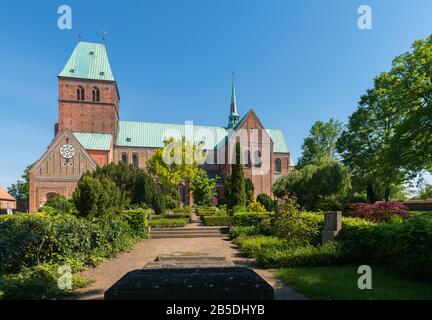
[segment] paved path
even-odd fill
[[[104,292],[129,271],[143,268],[146,263],[153,261],[158,256],[163,253],[184,252],[201,252],[206,253],[211,252],[224,254],[229,262],[231,261],[238,265],[251,267],[252,261],[243,257],[236,247],[226,238],[178,238],[174,239],[149,239],[136,244],[134,248],[129,252],[124,253],[97,266],[81,273],[82,276],[93,281],[87,288],[78,290],[74,296],[67,299],[103,299]],[[275,288],[275,293],[276,299],[285,300],[292,300],[306,299],[305,297],[284,285],[276,278],[270,270],[261,270],[252,268],[259,274],[271,285]]]

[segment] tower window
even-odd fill
[[[275,163],[275,172],[277,173],[281,173],[281,160],[280,158],[276,158]]]
[[[129,164],[128,163],[128,157],[126,153],[122,153],[121,158],[121,162],[125,165]]]
[[[97,87],[93,88],[92,93],[92,101],[95,102],[100,102],[100,91]]]
[[[139,167],[138,156],[137,154],[132,154],[132,165],[137,168]]]
[[[82,101],[86,100],[85,99],[85,91],[83,87],[79,86],[77,89],[77,100]]]

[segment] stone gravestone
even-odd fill
[[[326,242],[334,240],[340,231],[342,227],[341,224],[342,213],[340,212],[327,212],[326,214],[325,212],[324,227],[322,233],[322,243],[326,243]]]
[[[274,300],[274,289],[263,279],[251,269],[243,267],[237,267],[231,262],[225,261],[225,257],[217,254],[203,254],[187,252],[185,253],[163,254],[155,261],[146,265],[144,269],[129,272],[109,289],[105,293],[105,300]]]

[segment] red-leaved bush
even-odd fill
[[[382,201],[374,204],[359,203],[354,206],[353,216],[376,222],[390,222],[393,216],[399,216],[404,218],[409,216],[409,211],[407,207],[403,203],[396,201],[390,201],[386,202]]]

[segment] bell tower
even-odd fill
[[[75,48],[64,68],[58,76],[59,84],[58,113],[58,123],[56,127],[56,133],[68,130],[74,132],[102,133],[115,134],[119,117],[119,108],[120,98],[116,82],[112,73],[106,49],[104,44],[83,42],[80,41]]]

